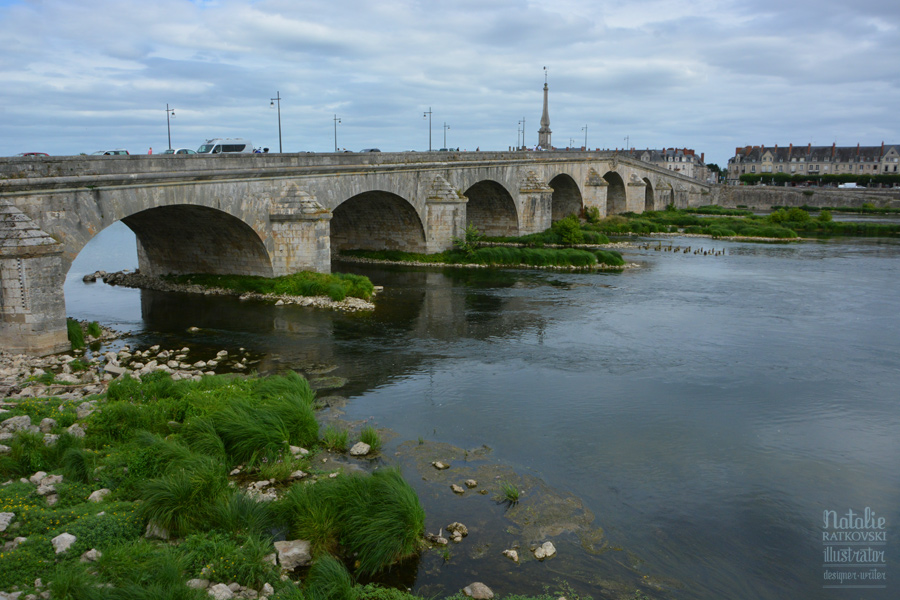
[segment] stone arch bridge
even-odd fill
[[[447,250],[470,224],[487,235],[519,235],[542,231],[562,217],[596,206],[601,216],[661,208],[671,203],[681,207],[700,204],[710,186],[657,167],[609,152],[411,152],[405,153],[272,154],[193,156],[18,157],[0,160],[0,344],[4,349],[36,353],[56,352],[67,348],[63,283],[73,260],[95,234],[120,220],[136,233],[140,271],[150,274],[203,272],[277,276],[303,270],[330,271],[332,253],[346,248],[393,249],[427,253]]]

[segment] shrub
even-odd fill
[[[464,236],[460,238],[453,238],[452,242],[455,248],[467,255],[469,255],[477,249],[479,244],[484,237],[473,224],[468,224],[465,230]]]
[[[289,523],[292,538],[309,540],[313,557],[336,552],[338,547],[340,532],[339,528],[340,524],[337,499],[339,495],[338,482],[331,480],[324,480],[314,484],[298,483],[291,486],[278,506],[282,518]]]
[[[599,263],[611,266],[621,266],[625,265],[625,261],[620,252],[611,250],[596,250],[595,254]]]
[[[573,245],[583,243],[584,239],[583,233],[577,216],[573,214],[553,223],[551,228],[560,237],[560,243],[567,245]]]
[[[831,222],[833,218],[831,212],[827,210],[822,210],[819,216],[818,217],[818,221],[823,222]]]
[[[584,214],[585,218],[588,223],[595,224],[599,222],[601,218],[599,208],[595,206],[589,206],[584,209]]]

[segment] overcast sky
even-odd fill
[[[518,122],[525,119],[525,143],[535,146],[542,107],[543,66],[549,70],[551,128],[554,146],[583,145],[587,126],[587,144],[593,148],[636,147],[690,147],[723,166],[736,147],[748,144],[871,145],[900,142],[900,3],[896,0],[617,1],[595,0],[312,0],[0,0],[0,156],[31,150],[66,155],[122,147],[133,153],[160,152],[168,146],[165,107],[173,106],[172,146],[195,148],[209,137],[245,137],[256,145],[278,150],[278,118],[269,101],[280,91],[284,151],[334,151],[334,114],[338,115],[337,145],[352,150],[375,146],[385,151],[427,150],[429,127],[423,113],[432,109],[432,147],[442,148],[445,122],[448,147],[487,151],[516,145]]]

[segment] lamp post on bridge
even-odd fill
[[[429,109],[423,113],[423,119],[427,118],[429,122],[429,144],[428,151],[431,152],[432,150],[432,111],[430,106]]]
[[[521,126],[522,138],[522,140],[520,148],[524,149],[525,145],[525,119],[524,117],[518,122]],[[517,137],[517,141],[518,143],[518,139]]]
[[[276,97],[270,99],[270,108],[274,108],[277,101],[278,122],[279,144],[279,153],[283,153],[282,142],[281,120],[280,115],[280,100],[281,102],[280,92],[276,91]]]
[[[334,150],[336,154],[338,152],[337,135],[337,124],[341,124],[341,119],[336,116],[336,113],[334,116]]]
[[[584,131],[585,135],[585,139],[584,146],[585,150],[588,150],[587,140],[587,136],[588,126],[587,124],[581,129]]]
[[[443,128],[443,148],[445,149],[447,148],[447,144],[446,140],[447,130],[451,128],[444,121]]]
[[[175,119],[174,108],[170,108],[167,102],[166,109],[167,122],[168,144],[168,149],[172,150],[171,139],[170,116]]]

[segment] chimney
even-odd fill
[[[807,154],[810,154],[811,152],[811,143],[808,143],[808,147]]]
[[[880,154],[879,159],[879,161],[884,154],[884,142],[882,141]]]
[[[705,159],[704,161],[705,155],[705,153],[701,153],[700,162],[704,164],[705,164]]]
[[[791,157],[792,153],[792,142],[789,146],[789,149],[787,157],[787,162],[790,162]]]

